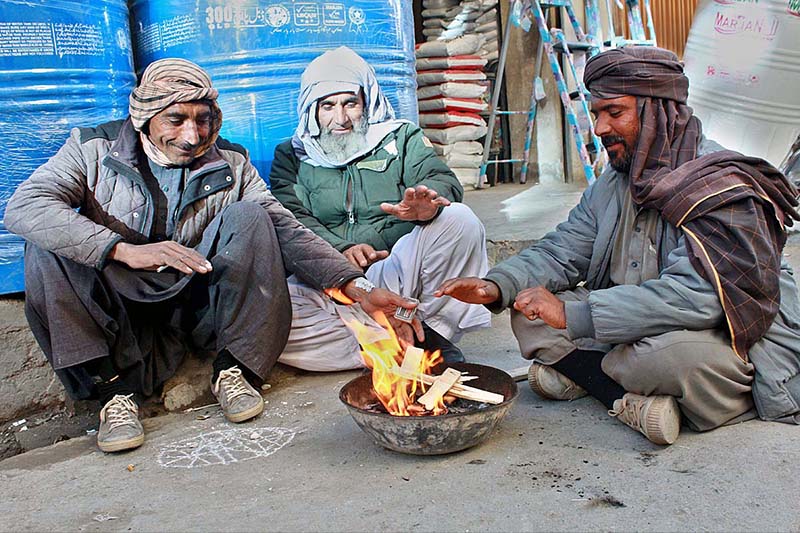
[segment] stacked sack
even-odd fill
[[[423,0],[423,10],[421,14],[423,22],[423,33],[427,41],[450,40],[466,35],[477,35],[483,38],[480,48],[476,53],[488,61],[496,60],[499,54],[497,18],[497,0]]]
[[[488,60],[477,54],[483,39],[476,35],[466,35],[446,41],[430,41],[416,46],[417,92],[420,124],[439,157],[449,166],[464,185],[475,185],[478,181],[483,152],[483,144],[477,141],[487,134],[487,124],[481,114],[487,111],[488,82],[483,70]]]

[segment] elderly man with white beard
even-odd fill
[[[397,320],[392,322],[401,339],[430,350],[440,349],[446,362],[464,361],[456,343],[465,331],[490,326],[490,314],[484,307],[432,296],[437,287],[452,276],[482,276],[488,271],[484,226],[462,200],[464,190],[453,173],[437,156],[420,129],[409,121],[396,119],[392,106],[379,87],[373,67],[349,48],[342,47],[326,52],[312,61],[302,75],[298,109],[299,123],[292,139],[277,146],[270,176],[273,194],[306,226],[345,255],[352,264],[363,270],[370,283],[419,300],[417,315],[422,321],[424,335],[415,335],[410,326]],[[290,279],[293,320],[289,341],[279,361],[300,368],[319,372],[363,367],[358,342],[343,321],[353,318],[374,326],[371,316],[359,313],[358,306],[341,307],[319,291]]]

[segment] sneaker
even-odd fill
[[[676,399],[672,396],[665,395],[649,397],[627,392],[622,398],[615,401],[612,409],[608,413],[630,427],[640,432],[655,444],[667,445],[674,443],[680,432],[680,410]]]
[[[422,343],[418,343],[419,347],[431,352],[436,350],[440,350],[441,355],[445,363],[449,364],[466,362],[465,358],[461,350],[453,343],[448,339],[440,334],[423,322],[422,325],[425,339]]]
[[[241,371],[236,365],[226,370],[221,371],[216,381],[212,386],[212,392],[219,402],[225,416],[230,421],[236,423],[248,420],[260,414],[264,408],[264,400],[257,390],[251,386],[244,377]]]
[[[530,367],[528,374],[528,381],[531,389],[540,396],[546,399],[557,400],[574,400],[587,395],[587,392],[573,381],[564,375],[549,366],[537,363],[533,363]]]
[[[98,447],[104,452],[116,452],[136,448],[142,445],[144,441],[144,430],[138,418],[138,407],[132,398],[133,394],[125,395],[118,394],[106,403],[100,412],[100,424],[97,436]]]

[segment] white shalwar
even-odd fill
[[[457,277],[484,276],[488,270],[485,231],[482,223],[467,205],[454,203],[442,210],[441,214],[429,224],[415,227],[411,232],[398,240],[388,257],[370,266],[365,275],[374,284],[420,301],[416,316],[441,335],[456,343],[466,331],[489,327],[491,323],[490,312],[483,305],[467,304],[449,297],[436,298],[433,293],[446,280]],[[356,304],[349,306],[337,304],[323,293],[301,283],[292,276],[288,281],[293,315],[291,331],[287,345],[279,359],[281,363],[311,371],[332,371],[352,369],[364,366],[357,340],[343,321],[354,319],[375,329],[380,328],[374,320]]]

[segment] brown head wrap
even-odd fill
[[[689,82],[683,71],[683,67],[674,52],[654,47],[635,46],[608,50],[589,59],[586,65],[584,76],[585,85],[593,97],[607,99],[628,95],[640,97],[662,98],[685,104],[687,100]]]
[[[205,101],[211,108],[213,119],[210,136],[206,143],[198,152],[198,156],[208,150],[217,139],[222,123],[222,113],[216,102],[219,93],[212,85],[211,78],[201,67],[190,61],[178,58],[168,58],[155,61],[148,66],[143,73],[138,87],[134,89],[129,98],[129,112],[134,128],[140,132],[151,118],[174,103]]]

